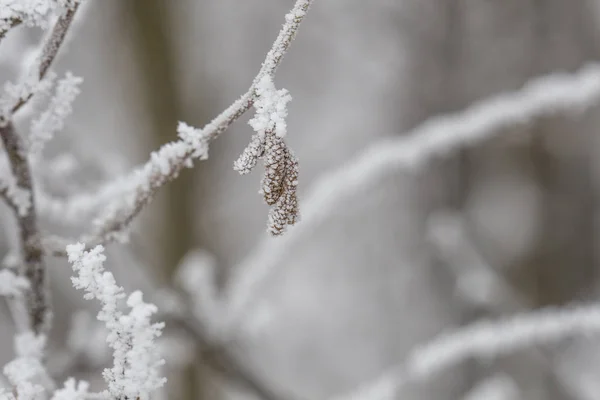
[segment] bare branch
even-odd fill
[[[41,236],[37,224],[37,219],[33,195],[33,188],[30,168],[21,138],[16,132],[12,123],[0,126],[0,135],[9,159],[12,172],[15,178],[18,187],[30,193],[31,203],[26,213],[16,213],[20,236],[21,253],[24,271],[24,276],[30,281],[30,289],[27,293],[27,306],[30,322],[30,327],[36,334],[44,332],[49,326],[51,315],[47,285],[46,272],[43,257],[44,253],[41,240]]]

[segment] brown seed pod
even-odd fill
[[[292,225],[299,221],[299,213],[297,196],[296,191],[298,179],[298,161],[292,151],[288,150],[285,165],[285,176],[283,182],[283,191],[276,203],[269,213],[268,232],[274,236],[278,236],[284,233],[288,225]]]
[[[265,150],[264,159],[265,173],[261,183],[261,192],[266,203],[270,205],[274,205],[282,195],[284,188],[284,181],[286,169],[286,161],[289,156],[289,152],[285,143],[282,138],[278,137],[272,132],[265,133]]]

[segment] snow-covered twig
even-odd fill
[[[12,119],[15,112],[28,102],[45,79],[49,69],[57,54],[78,8],[80,0],[62,0],[58,1],[38,0],[26,1],[2,0],[0,4],[1,13],[0,20],[9,21],[17,19],[26,23],[40,26],[57,10],[63,10],[45,42],[33,70],[27,73],[23,81],[14,92],[18,94],[14,99],[14,104],[5,104],[3,99],[0,112],[0,137],[7,155],[12,176],[16,185],[4,184],[3,196],[16,212],[20,235],[21,256],[24,264],[24,275],[30,282],[30,288],[27,293],[27,305],[31,328],[37,335],[49,327],[51,313],[44,260],[44,251],[38,226],[31,170],[26,149],[21,136],[16,132]],[[28,209],[24,210],[21,206],[22,202],[16,203],[14,193],[28,193],[25,197],[29,200]]]
[[[135,170],[125,178],[119,178],[114,182],[107,183],[109,186],[118,185],[116,192],[121,193],[120,199],[109,206],[105,213],[96,221],[97,229],[91,234],[80,237],[80,241],[90,244],[99,244],[121,239],[123,232],[146,205],[150,203],[159,189],[169,182],[175,179],[184,168],[193,166],[194,159],[207,159],[209,142],[215,139],[240,117],[253,106],[256,96],[256,88],[264,75],[273,75],[288,49],[309,7],[314,0],[298,0],[285,18],[285,22],[248,91],[209,123],[201,129],[197,129],[180,122],[178,128],[179,140],[166,144],[152,154],[148,162]],[[53,240],[48,243],[52,248],[48,249],[50,253],[60,257],[65,255],[64,248],[54,246],[54,244],[62,245],[65,241]],[[104,187],[99,191],[105,191]]]
[[[104,269],[103,265],[106,259],[103,253],[104,249],[101,245],[87,252],[83,244],[78,243],[67,247],[68,259],[78,276],[72,278],[74,288],[86,290],[85,299],[98,299],[103,306],[97,318],[104,322],[109,332],[107,342],[113,350],[113,366],[105,370],[103,375],[111,398],[123,400],[128,399],[148,400],[151,392],[162,386],[166,380],[160,376],[160,368],[164,362],[159,356],[154,340],[161,335],[165,323],[152,323],[150,319],[157,311],[156,305],[143,302],[142,293],[137,291],[129,295],[126,302],[131,309],[129,314],[123,314],[119,309],[119,302],[126,296],[123,288],[117,285],[113,275]]]
[[[366,384],[350,394],[336,397],[336,400],[356,400],[360,399],[383,400],[394,398],[394,394],[405,385],[412,382],[417,383],[431,377],[440,372],[472,357],[488,359],[512,353],[536,345],[553,343],[574,336],[600,334],[600,306],[596,304],[581,306],[567,307],[560,309],[548,308],[521,314],[500,321],[480,321],[451,333],[443,334],[424,345],[416,347],[408,356],[403,364],[392,368],[374,381]]]
[[[400,169],[415,171],[435,157],[450,153],[462,147],[476,144],[502,132],[506,128],[525,123],[547,115],[579,113],[600,100],[600,64],[589,64],[576,73],[559,73],[534,79],[525,85],[522,89],[512,93],[501,94],[474,104],[461,113],[435,117],[402,136],[384,139],[370,147],[360,155],[318,179],[304,199],[302,223],[298,224],[279,240],[263,240],[252,253],[237,269],[240,273],[227,290],[230,301],[230,323],[234,324],[242,318],[245,307],[251,300],[257,284],[284,260],[291,247],[315,228],[346,198],[376,183],[379,179]]]
[[[42,332],[49,327],[50,313],[50,304],[44,260],[44,250],[42,246],[41,235],[38,228],[38,223],[32,190],[33,187],[31,173],[24,145],[21,138],[16,132],[13,123],[0,126],[0,137],[9,158],[12,173],[15,179],[18,188],[28,192],[31,200],[29,208],[26,213],[18,213],[16,216],[19,228],[21,255],[24,267],[24,276],[30,281],[30,288],[27,292],[27,305],[30,322],[30,328],[37,334]]]
[[[35,0],[47,3],[42,5],[37,5],[37,8],[32,6],[32,10],[48,9],[48,11],[42,15],[47,18],[46,14],[50,14],[53,9],[52,7],[64,9],[43,43],[38,58],[29,71],[25,75],[25,82],[21,84],[27,87],[36,87],[35,83],[44,80],[64,41],[67,33],[73,21],[80,4],[81,0],[65,0],[59,1]],[[0,115],[0,124],[6,123],[10,120],[11,116],[24,106],[34,95],[35,91],[29,91],[16,100],[16,102],[8,108],[9,112],[8,115]],[[4,0],[2,1],[14,2],[14,0]]]
[[[52,138],[55,133],[63,128],[65,119],[72,113],[72,104],[80,92],[79,86],[84,80],[80,77],[74,76],[71,72],[67,72],[64,78],[57,83],[55,95],[51,99],[47,109],[37,118],[33,121],[28,139],[29,151],[34,155],[39,153],[42,149],[45,143]]]

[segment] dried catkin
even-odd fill
[[[242,175],[248,174],[257,164],[259,159],[263,157],[265,149],[265,145],[264,141],[259,134],[254,134],[252,137],[250,142],[239,157],[234,163],[234,170],[238,172]]]
[[[282,138],[278,137],[272,132],[268,132],[265,136],[265,152],[264,159],[265,173],[261,183],[261,189],[265,202],[269,205],[274,205],[283,193],[284,187],[284,181],[286,170],[286,162],[289,152]]]

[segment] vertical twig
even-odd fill
[[[24,274],[30,282],[30,287],[26,297],[26,303],[29,319],[30,329],[36,333],[43,333],[49,329],[51,321],[51,310],[41,235],[39,231],[35,203],[32,177],[25,146],[21,138],[17,133],[12,122],[13,115],[31,99],[36,92],[31,92],[25,97],[18,100],[10,110],[9,115],[0,115],[0,136],[8,157],[11,171],[19,188],[28,192],[30,199],[30,205],[27,212],[14,212],[17,218]],[[39,61],[34,68],[38,69],[35,73],[38,80],[42,80],[46,75],[55,59],[70,27],[80,4],[75,3],[60,16],[42,45]]]
[[[43,251],[40,233],[37,224],[37,219],[34,202],[31,172],[22,141],[16,132],[13,124],[9,123],[0,127],[0,135],[10,162],[11,170],[14,175],[18,187],[30,193],[30,209],[25,213],[15,213],[18,223],[24,274],[30,282],[30,287],[26,297],[31,329],[36,333],[41,333],[49,328],[51,315],[49,303],[49,294],[47,288],[46,272],[43,257]]]

